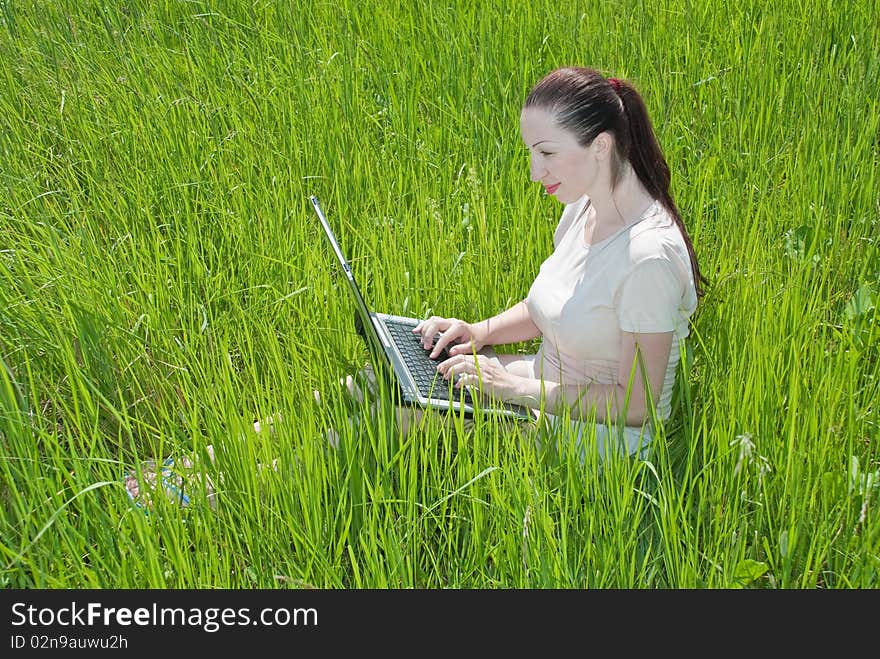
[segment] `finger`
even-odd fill
[[[455,328],[451,327],[441,334],[434,345],[430,355],[432,359],[437,357],[452,341],[460,337],[460,332]]]
[[[455,371],[469,377],[476,378],[480,378],[480,370],[475,360],[468,354],[455,356],[456,362],[455,367]]]
[[[478,377],[474,374],[461,374],[457,380],[455,386],[459,389],[468,389],[474,391],[479,391],[480,387],[480,382]]]
[[[428,322],[423,325],[420,332],[421,336],[421,345],[426,350],[431,348],[438,333],[438,329],[436,323]]]
[[[434,316],[422,328],[422,347],[426,350],[431,350],[438,340],[439,341],[445,331],[449,329],[450,321]],[[438,349],[437,354],[440,354]]]
[[[430,358],[434,359],[441,354],[449,340],[444,334],[440,334],[437,339],[433,344],[429,344],[426,348],[431,350],[430,354]]]
[[[462,354],[471,352],[471,346],[470,342],[461,342],[453,346],[448,349],[448,353],[452,356],[457,356]]]
[[[448,379],[456,374],[461,374],[463,371],[460,358],[449,358],[438,364],[437,369],[440,374],[446,379]]]
[[[435,316],[431,316],[430,318],[424,319],[418,322],[412,330],[413,334],[426,334],[430,336],[431,334],[436,333],[437,330],[430,331],[432,327],[437,327],[439,318]]]
[[[459,364],[458,365],[454,359],[447,359],[438,366],[438,370],[445,379],[448,380],[464,373],[463,371]]]
[[[431,350],[431,358],[435,358],[442,351],[445,346],[445,342],[438,347],[438,344],[442,339],[444,335],[441,331],[436,331],[432,334],[425,333],[423,336],[423,347],[427,350]]]

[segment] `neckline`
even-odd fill
[[[603,247],[623,233],[632,228],[650,216],[653,210],[658,205],[658,200],[654,199],[642,213],[632,222],[623,226],[601,240],[589,243],[584,239],[584,230],[587,211],[592,204],[588,198],[584,207],[580,214],[581,218],[578,234],[581,246],[587,250],[591,250]]]

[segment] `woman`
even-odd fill
[[[553,70],[529,92],[521,112],[521,136],[530,153],[530,177],[565,205],[554,235],[554,250],[543,263],[525,299],[492,318],[474,323],[434,316],[413,328],[434,358],[446,347],[451,357],[437,366],[444,379],[455,378],[456,386],[475,387],[485,395],[539,409],[552,424],[569,417],[581,440],[581,458],[593,437],[600,458],[610,452],[644,456],[650,446],[653,419],[668,419],[681,342],[686,338],[703,281],[690,239],[669,190],[670,172],[654,133],[643,99],[632,85],[581,66]],[[496,354],[489,347],[540,338],[542,346],[534,356]],[[399,430],[404,434],[422,414],[411,407],[398,409]],[[149,478],[148,482],[170,482],[169,495],[180,501],[181,478]],[[130,495],[137,501],[142,496],[134,473],[125,482]],[[353,377],[347,379],[348,390],[360,401],[365,395]],[[360,372],[369,391],[375,389],[371,370]],[[329,440],[335,447],[339,436],[331,432]]]
[[[689,332],[688,321],[696,309],[702,278],[688,234],[670,192],[670,172],[655,135],[643,100],[633,85],[586,68],[572,67],[555,70],[539,82],[527,96],[521,115],[521,136],[530,153],[530,178],[565,205],[554,235],[554,251],[543,263],[525,299],[501,314],[477,323],[433,316],[414,328],[434,357],[447,347],[452,356],[437,367],[446,379],[456,377],[456,387],[470,386],[503,400],[543,409],[552,419],[568,411],[582,437],[588,425],[577,419],[595,419],[598,454],[603,457],[612,442],[629,454],[644,454],[651,441],[652,402],[659,422],[668,419],[680,345]],[[474,354],[485,346],[530,340],[539,337],[543,340],[536,356],[499,355],[495,358]],[[436,333],[443,335],[431,346]]]

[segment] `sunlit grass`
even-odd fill
[[[774,3],[509,3],[252,3],[219,10],[206,3],[167,0],[147,3],[0,3],[0,553],[0,583],[7,587],[574,588],[876,588],[880,563],[877,308],[879,293],[880,34],[870,1],[822,7],[788,0]],[[597,465],[551,449],[555,439],[483,419],[472,432],[432,416],[404,443],[394,434],[389,403],[352,430],[337,380],[366,361],[346,297],[307,199],[315,193],[331,216],[371,303],[381,310],[420,317],[434,312],[477,320],[521,300],[548,250],[560,207],[528,181],[527,157],[518,135],[518,110],[529,87],[551,68],[573,62],[633,80],[643,91],[673,172],[673,189],[711,284],[693,323],[670,422],[651,463]],[[203,502],[183,510],[162,499],[148,515],[130,505],[119,477],[142,459],[192,454],[218,487],[216,511]],[[253,433],[252,422],[279,413],[273,433]],[[341,433],[340,449],[329,448],[322,434],[332,425]]]

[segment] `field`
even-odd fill
[[[613,2],[228,2],[34,2],[0,1],[0,585],[5,588],[539,588],[860,589],[880,587],[880,365],[877,305],[880,298],[880,31],[876,1]],[[344,289],[319,233],[308,195],[319,196],[373,306],[402,315],[483,319],[522,299],[548,250],[562,206],[529,180],[528,154],[519,137],[519,111],[528,89],[550,69],[567,64],[585,65],[634,82],[643,93],[672,172],[672,189],[710,283],[693,322],[670,419],[650,462],[583,463],[537,434],[478,417],[474,430],[431,416],[404,442],[394,433],[388,397],[372,417],[346,403],[337,381],[367,360]],[[161,499],[149,514],[131,504],[121,482],[123,473],[144,460],[192,455],[218,489],[214,507],[197,494],[186,509]],[[252,422],[280,413],[272,431],[253,432]],[[324,438],[331,426],[342,434],[338,450]]]

